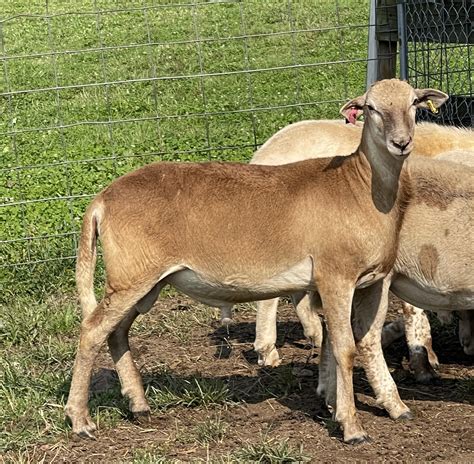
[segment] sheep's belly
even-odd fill
[[[313,279],[313,260],[309,257],[281,273],[261,281],[254,281],[246,275],[229,276],[219,281],[200,272],[189,268],[184,269],[167,276],[165,280],[180,291],[201,302],[212,306],[221,307],[231,303],[246,302],[272,298],[300,291],[316,290]]]
[[[398,275],[394,280],[390,288],[396,296],[413,305],[421,308],[435,311],[438,310],[474,310],[474,289],[443,290],[419,283],[402,275]]]

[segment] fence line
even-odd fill
[[[439,123],[459,125],[471,127],[474,125],[474,105],[472,63],[474,37],[473,30],[474,6],[472,0],[464,0],[436,2],[427,2],[421,9],[418,0],[404,0],[404,30],[406,41],[403,51],[403,55],[406,59],[404,74],[413,85],[423,87],[435,87],[440,88],[451,96],[439,114],[429,112],[419,115],[422,119]]]
[[[145,163],[157,160],[203,161],[212,160],[246,161],[257,147],[281,127],[301,119],[337,117],[339,107],[346,99],[364,91],[367,60],[368,0],[304,0],[298,1],[260,0],[171,3],[157,2],[129,8],[101,8],[97,0],[83,12],[81,0],[74,4],[58,5],[45,0],[42,6],[25,7],[17,13],[0,4],[0,157],[0,266],[3,270],[44,264],[43,270],[49,270],[48,263],[64,261],[65,269],[72,266],[82,216],[89,199],[116,177]]]
[[[337,64],[344,64],[360,62],[366,63],[368,59],[353,59],[349,60],[337,60],[303,64],[290,65],[234,71],[207,73],[204,72],[186,75],[166,76],[132,79],[125,80],[107,81],[84,84],[80,84],[64,86],[54,86],[41,88],[20,90],[4,92],[0,93],[0,96],[10,96],[60,90],[69,90],[103,86],[151,82],[167,80],[195,79],[199,78],[249,74],[256,73],[294,69],[298,69]]]
[[[297,33],[324,32],[338,30],[343,30],[359,28],[367,28],[368,24],[360,24],[358,25],[339,26],[331,27],[319,28],[297,29],[289,31],[284,31],[268,33],[251,34],[214,38],[204,38],[189,40],[162,42],[155,42],[151,41],[144,43],[131,44],[127,45],[107,46],[74,50],[55,51],[22,55],[3,56],[2,59],[9,60],[45,57],[57,55],[71,55],[85,53],[134,49],[149,46],[161,46],[184,45],[203,43],[226,42],[236,40],[243,40],[251,38],[260,38],[275,37],[289,35],[293,35]],[[7,22],[0,20],[0,24]]]

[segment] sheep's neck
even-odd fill
[[[389,153],[385,147],[369,146],[362,137],[361,145],[357,149],[359,169],[365,178],[370,183],[372,199],[377,209],[383,213],[389,213],[397,203],[397,199],[400,199],[399,191],[400,189],[400,176],[403,166],[404,158],[396,159]]]

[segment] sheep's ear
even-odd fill
[[[365,104],[366,98],[366,94],[355,98],[346,103],[340,110],[340,114],[350,123],[355,124],[357,119],[363,111],[363,107]]]
[[[415,91],[418,101],[416,104],[417,108],[425,108],[430,110],[435,113],[437,113],[437,109],[445,103],[449,97],[448,95],[438,90],[434,89],[415,89]]]

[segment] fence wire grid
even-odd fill
[[[122,2],[98,0],[77,1],[5,1],[0,7],[0,151],[2,159],[0,182],[0,266],[5,274],[9,269],[67,259],[71,268],[83,213],[90,198],[118,176],[146,163],[158,160],[248,160],[256,148],[281,127],[301,119],[337,117],[338,108],[347,98],[364,92],[367,60],[368,0],[276,1],[166,1]]]
[[[449,94],[450,98],[438,116],[426,111],[420,114],[420,119],[469,127],[474,126],[473,83],[472,62],[474,58],[473,50],[474,36],[473,32],[474,16],[474,6],[472,0],[405,0],[406,17],[407,61],[408,66],[407,75],[408,79],[414,86],[439,88]]]
[[[369,31],[376,25],[369,22],[369,0],[154,0],[132,1],[92,0],[5,0],[0,5],[0,204],[0,282],[12,282],[14,278],[35,273],[59,273],[72,269],[82,217],[89,200],[115,178],[146,163],[159,160],[190,161],[218,160],[247,161],[260,144],[282,127],[302,119],[337,118],[341,103],[365,91]],[[437,87],[460,96],[472,95],[471,50],[472,6],[470,0],[406,0],[409,74],[410,83]],[[439,21],[450,22],[443,9],[448,4],[460,11],[455,22],[466,35],[452,43],[452,29],[435,41],[425,32],[439,33]],[[412,18],[422,13],[421,3],[441,17],[420,20],[426,35],[415,36]],[[394,1],[379,1],[379,18],[391,16],[385,11]]]

